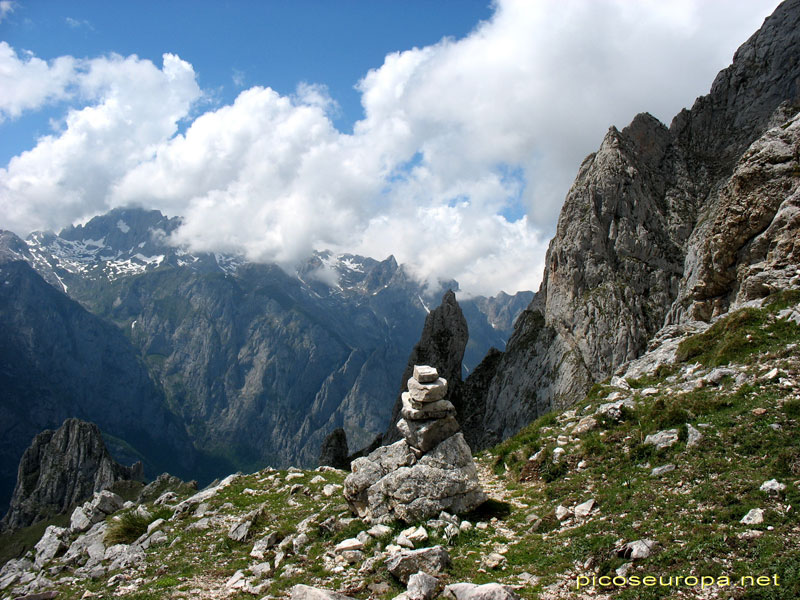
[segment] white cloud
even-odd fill
[[[176,135],[178,121],[189,117],[200,96],[191,65],[165,54],[163,69],[135,57],[110,57],[78,64],[64,56],[64,76],[57,78],[56,61],[19,60],[10,47],[0,45],[0,58],[16,68],[10,79],[28,81],[25,99],[0,98],[0,109],[10,116],[73,93],[92,100],[89,107],[69,112],[63,131],[39,140],[36,148],[13,159],[0,174],[0,203],[12,229],[56,227],[117,205],[138,203],[185,216],[185,224],[173,238],[198,250],[241,250],[254,260],[275,261],[289,268],[314,248],[358,252],[381,258],[392,253],[425,280],[456,278],[469,293],[490,293],[537,288],[549,232],[580,160],[598,146],[609,124],[623,126],[644,109],[665,120],[707,91],[714,76],[777,3],[773,0],[739,2],[590,0],[572,2],[499,0],[494,17],[461,40],[446,39],[432,46],[391,54],[359,82],[365,117],[346,135],[331,124],[337,107],[324,85],[301,83],[289,98],[263,86],[242,91],[234,103],[197,116],[183,134]],[[522,202],[528,215],[516,220],[503,217]]]
[[[5,119],[19,117],[24,111],[37,109],[47,103],[67,98],[73,93],[69,88],[75,77],[76,60],[69,56],[61,57],[49,62],[30,55],[20,58],[14,49],[5,41],[0,41],[0,105],[0,124]],[[0,3],[0,19],[5,14]]]
[[[88,107],[68,111],[62,131],[40,138],[34,148],[13,158],[5,169],[0,169],[0,205],[11,228],[23,232],[41,228],[57,228],[108,209],[112,184],[137,165],[151,158],[157,146],[175,134],[179,120],[185,115],[200,92],[191,66],[174,55],[164,54],[162,70],[134,56],[126,58],[114,55],[80,63],[67,82],[81,97],[92,101]]]
[[[94,28],[88,20],[84,19],[77,19],[70,17],[66,17],[65,20],[66,24],[71,28],[76,29],[83,27],[93,30]]]
[[[14,3],[10,0],[0,0],[0,22],[2,22],[8,15],[14,11]]]

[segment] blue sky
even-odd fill
[[[343,131],[350,131],[354,122],[363,117],[360,95],[354,86],[369,69],[380,65],[387,53],[435,44],[444,36],[463,37],[492,14],[489,0],[393,0],[203,1],[134,2],[130,0],[69,2],[48,0],[14,2],[14,10],[0,24],[0,38],[19,50],[29,50],[46,61],[60,56],[91,57],[112,53],[134,55],[159,63],[164,52],[175,53],[193,64],[199,85],[210,93],[210,104],[230,104],[244,87],[255,85],[269,86],[285,96],[294,92],[299,81],[324,83],[340,108],[333,116],[334,123]],[[49,119],[58,115],[63,106],[39,113],[30,113],[11,123],[4,123],[0,140],[0,164],[6,164],[11,157],[30,147],[36,136],[49,133]]]
[[[490,294],[538,288],[546,249],[566,193],[582,159],[597,148],[610,124],[622,128],[639,112],[648,111],[667,124],[676,113],[707,92],[717,72],[729,64],[734,52],[776,7],[778,0],[499,0],[495,2],[460,0],[328,0],[196,2],[75,2],[0,0],[0,226],[24,236],[36,229],[58,230],[119,206],[138,205],[185,217],[171,241],[195,251],[239,252],[254,261],[275,262],[290,271],[315,249],[359,253],[381,259],[391,253],[422,281],[457,279],[466,293]]]

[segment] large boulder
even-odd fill
[[[344,494],[352,509],[362,518],[370,522],[387,522],[398,519],[411,523],[436,516],[442,511],[453,513],[468,512],[486,501],[487,497],[481,488],[470,450],[460,432],[446,439],[419,459],[405,440],[378,449],[367,457],[358,459],[351,464],[352,472],[345,480]]]

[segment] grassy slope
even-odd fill
[[[729,576],[736,583],[742,575],[777,575],[780,586],[707,588],[673,587],[584,588],[616,598],[702,597],[792,599],[800,597],[800,494],[796,480],[800,479],[800,391],[799,326],[773,317],[776,311],[797,298],[786,298],[766,309],[740,311],[680,346],[683,362],[631,385],[637,404],[620,422],[602,418],[597,429],[577,436],[569,433],[584,414],[591,414],[616,389],[600,384],[569,412],[545,415],[511,439],[475,457],[493,500],[467,519],[481,525],[448,541],[433,533],[428,544],[448,544],[454,564],[444,581],[500,581],[517,586],[524,598],[581,598],[575,589],[576,576],[613,574],[626,561],[615,552],[623,543],[647,537],[660,543],[652,557],[635,562],[627,576]],[[199,518],[191,516],[165,524],[169,543],[149,549],[144,567],[124,573],[109,585],[109,574],[91,582],[58,582],[59,598],[78,599],[86,591],[124,591],[130,600],[173,598],[254,598],[250,594],[224,591],[225,582],[237,571],[258,562],[248,556],[254,540],[271,530],[290,535],[302,520],[311,517],[317,524],[332,516],[341,521],[335,533],[313,525],[309,544],[302,552],[286,556],[281,575],[270,578],[260,595],[281,595],[297,582],[342,591],[358,598],[392,598],[404,589],[377,560],[373,569],[360,569],[362,562],[333,573],[326,558],[337,543],[369,527],[350,515],[340,493],[325,498],[321,490],[326,483],[342,483],[344,472],[304,472],[301,478],[287,480],[287,472],[264,471],[241,477],[209,501],[220,520],[206,532],[185,529]],[[747,381],[738,385],[730,375],[718,384],[689,389],[686,384],[720,363],[746,374]],[[227,531],[242,515],[262,504],[266,507],[248,542],[228,540]],[[599,506],[586,521],[557,521],[555,507],[570,507],[594,497]],[[642,443],[646,435],[672,426],[680,431],[680,442],[658,453]],[[551,457],[559,436],[566,436],[566,455],[559,464],[527,460],[538,450]],[[762,483],[774,477],[788,486],[785,492],[776,497],[758,490]],[[754,507],[765,508],[765,523],[754,527],[738,523]],[[686,424],[699,428],[704,437],[695,448],[686,447]],[[505,563],[494,569],[484,567],[483,558],[494,550],[505,555]],[[673,463],[677,469],[657,479],[649,475],[652,467]],[[364,553],[368,557],[392,539],[372,540]],[[764,532],[755,539],[740,536],[750,528]],[[779,376],[766,380],[763,374],[776,366]],[[296,482],[305,487],[290,493]],[[309,483],[318,474],[324,482]],[[376,592],[375,583],[389,584]],[[394,534],[405,527],[395,523]]]

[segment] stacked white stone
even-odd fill
[[[397,518],[408,523],[414,523],[439,515],[443,510],[456,514],[468,512],[486,501],[487,497],[481,488],[469,446],[464,439],[455,416],[455,408],[445,397],[447,390],[447,381],[439,377],[435,367],[414,366],[413,376],[408,382],[408,391],[402,394],[402,417],[396,425],[404,438],[388,446],[380,447],[365,457],[360,457],[351,463],[351,473],[344,481],[344,495],[351,507],[361,518],[371,522],[389,522]]]
[[[407,381],[408,391],[402,393],[402,419],[396,424],[409,446],[421,453],[426,452],[458,431],[459,425],[455,418],[456,410],[452,403],[444,399],[447,391],[447,381],[439,376],[437,371],[434,367],[417,365],[414,368],[412,377]]]

